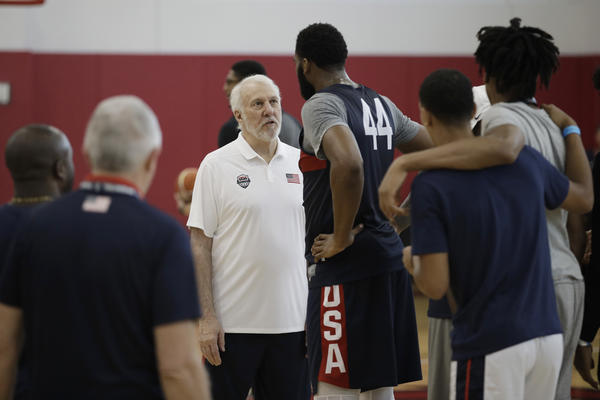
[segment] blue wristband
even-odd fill
[[[570,125],[566,127],[565,127],[562,132],[564,138],[566,138],[568,135],[573,134],[581,135],[581,132],[578,126],[576,125]]]

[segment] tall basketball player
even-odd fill
[[[395,147],[405,152],[429,148],[432,144],[425,129],[405,116],[389,99],[350,79],[345,70],[347,47],[341,33],[333,25],[318,23],[303,29],[297,37],[295,59],[302,97],[307,100],[301,112],[304,128],[300,166],[304,174],[304,201],[306,216],[306,257],[314,273],[310,279],[307,318],[309,358],[315,400],[338,399],[341,394],[346,399],[393,400],[392,388],[399,383],[422,379],[413,300],[410,279],[402,264],[403,243],[378,207],[377,188],[393,157]]]

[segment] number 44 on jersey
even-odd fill
[[[372,115],[370,107],[365,100],[361,98],[363,113],[363,122],[365,134],[368,136],[372,136],[373,144],[373,150],[378,150],[377,136],[387,136],[387,150],[392,150],[392,141],[393,131],[387,114],[379,98],[374,99],[375,108],[377,119],[377,124]]]

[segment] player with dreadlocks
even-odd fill
[[[481,28],[477,34],[480,44],[475,53],[476,60],[480,66],[480,72],[485,70],[486,82],[493,81],[498,92],[503,94],[504,100],[509,102],[528,101],[535,95],[538,77],[542,85],[549,86],[551,76],[556,70],[559,64],[558,58],[559,51],[552,41],[552,36],[539,28],[531,27],[520,27],[521,18],[513,18],[510,22],[510,27],[501,27],[497,26]]]
[[[552,43],[553,37],[539,28],[520,26],[520,19],[514,17],[508,27],[482,27],[476,35],[480,43],[475,53],[476,59],[485,78],[486,88],[492,107],[484,113],[481,131],[482,139],[472,138],[437,147],[435,153],[431,150],[411,154],[398,158],[389,171],[393,176],[400,177],[407,171],[418,169],[448,168],[455,169],[477,169],[492,165],[512,162],[509,156],[503,162],[498,159],[482,162],[482,141],[504,131],[504,144],[498,141],[492,142],[501,147],[505,145],[507,154],[519,155],[521,144],[516,138],[522,137],[525,143],[536,149],[551,163],[570,178],[572,188],[580,195],[593,199],[591,175],[577,126],[573,120],[554,107],[543,107],[553,115],[553,119],[535,104],[535,93],[538,82],[547,88],[551,77],[558,67],[558,48]],[[577,261],[570,249],[566,226],[567,213],[561,210],[547,211],[548,233],[553,277],[558,307],[558,312],[564,334],[564,355],[557,388],[557,399],[570,399],[571,367],[582,319],[584,291],[582,277]],[[382,209],[388,217],[392,217],[399,212],[393,197],[397,189],[396,185],[380,187],[380,200]],[[535,316],[515,314],[515,318],[526,318],[535,324]],[[395,183],[400,186],[401,180],[397,179]]]
[[[501,125],[510,124],[517,126],[523,132],[526,143],[541,152],[545,158],[561,171],[566,173],[592,197],[592,180],[579,134],[579,130],[572,127],[557,127],[544,111],[536,106],[534,98],[538,80],[542,86],[549,86],[551,75],[557,70],[559,50],[552,41],[552,36],[538,28],[520,26],[520,19],[514,17],[509,27],[484,27],[477,34],[480,44],[475,54],[476,60],[485,74],[487,92],[493,105],[483,117],[482,133]],[[547,211],[548,234],[550,246],[552,270],[559,316],[564,336],[563,358],[555,399],[570,399],[570,391],[573,359],[579,337],[583,317],[584,287],[583,278],[577,261],[570,248],[566,225],[567,213],[563,210]],[[578,151],[575,158],[566,159],[568,143],[575,145]]]

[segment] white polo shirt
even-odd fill
[[[303,204],[303,178],[298,166],[299,150],[279,141],[275,155],[269,165],[258,155],[240,134],[236,140],[206,156],[199,167],[194,188],[190,212],[187,226],[203,229],[206,236],[212,237],[213,295],[215,310],[225,332],[232,333],[282,333],[304,331],[308,290],[304,252],[305,222]]]

